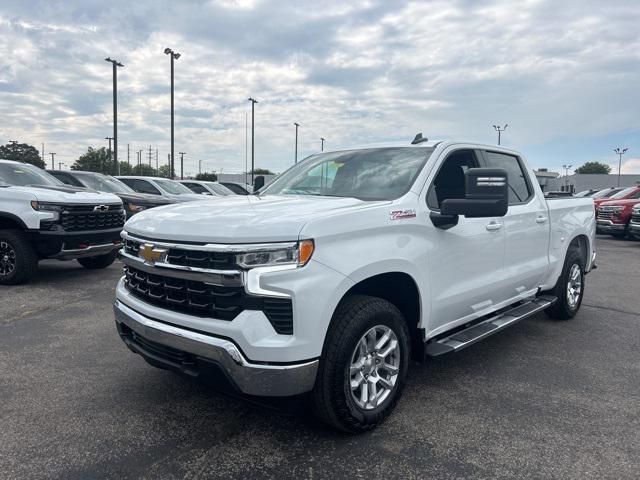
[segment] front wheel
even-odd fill
[[[76,259],[84,268],[89,269],[102,269],[106,268],[112,264],[115,260],[117,256],[117,250],[113,250],[113,251],[107,254],[98,256],[91,257],[87,257]]]
[[[0,230],[0,285],[13,285],[27,282],[33,275],[37,268],[38,258],[28,238],[23,232],[16,230]]]
[[[314,410],[319,418],[330,425],[346,432],[357,433],[369,430],[383,421],[394,408],[401,395],[406,380],[410,345],[407,325],[400,311],[388,301],[374,297],[356,295],[343,300],[336,311],[331,327],[327,335],[313,393]]]
[[[561,320],[567,320],[573,318],[579,309],[581,304],[584,292],[584,262],[578,248],[571,248],[567,254],[562,272],[554,288],[553,293],[558,299],[552,306],[544,311],[550,318]]]

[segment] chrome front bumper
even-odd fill
[[[626,224],[618,224],[614,223],[610,220],[597,220],[596,225],[596,230],[598,233],[621,232],[626,230]]]
[[[142,315],[116,300],[114,306],[115,320],[118,325],[123,324],[144,340],[182,352],[188,353],[218,365],[241,393],[258,396],[292,396],[313,390],[318,366],[318,360],[294,364],[280,365],[252,363],[247,360],[237,346],[231,341],[181,328],[153,320]],[[123,338],[129,347],[146,358],[144,344],[138,347]]]

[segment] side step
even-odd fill
[[[533,315],[547,308],[557,301],[556,297],[548,295],[541,295],[527,303],[521,304],[515,307],[455,333],[449,336],[430,341],[425,346],[425,356],[434,357],[455,352],[463,349],[523,319]]]

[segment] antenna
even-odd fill
[[[421,132],[417,134],[411,143],[413,145],[414,145],[429,141],[428,140],[428,138],[422,136],[422,134]]]

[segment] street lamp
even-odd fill
[[[505,131],[507,129],[508,125],[509,124],[505,124],[504,127],[501,127],[497,125],[493,125],[493,127],[498,133],[498,145],[501,145],[501,132]]]
[[[254,118],[255,109],[255,105],[258,101],[251,97],[247,99],[252,103],[252,111],[251,109],[252,116],[252,120],[251,139],[252,149],[251,156],[252,164],[251,185],[255,184],[254,183],[255,158],[254,155],[255,154],[254,147],[254,141],[255,137],[254,134],[255,130],[254,129],[255,125]]]
[[[185,152],[179,152],[179,154],[181,157],[181,168],[180,179],[183,180],[183,171],[184,161],[183,163]]]
[[[113,161],[115,165],[119,168],[118,157],[118,150],[117,117],[117,67],[121,67],[125,66],[121,63],[108,57],[104,60],[111,63],[112,63],[113,79],[113,132],[114,150]],[[112,168],[112,169],[111,173],[117,170]]]
[[[298,155],[297,156],[298,144],[298,129],[300,125],[299,124],[294,122],[295,128],[295,163],[297,163],[297,159]]]
[[[56,152],[49,152],[51,156],[52,166],[52,170],[56,169],[55,168],[55,164],[54,157],[56,154]]]
[[[173,179],[175,175],[174,162],[174,59],[176,60],[180,58],[181,55],[169,48],[165,48],[164,53],[170,56],[171,74],[171,159],[170,178]]]
[[[203,161],[201,158],[199,161],[198,159],[199,165],[198,171],[200,175],[202,172],[201,168],[202,162]]]
[[[621,166],[622,156],[627,152],[628,148],[617,148],[613,151],[619,156],[619,160],[618,179],[617,186],[620,187],[620,182]]]
[[[110,165],[112,160],[112,156],[111,143],[113,139],[114,141],[114,137],[106,137],[104,138],[108,140],[108,161]],[[103,167],[103,173],[109,173],[108,170],[106,172],[104,171],[105,169]]]
[[[325,138],[321,138],[323,137],[319,138],[321,139],[321,151],[325,150],[324,149],[324,146]]]

